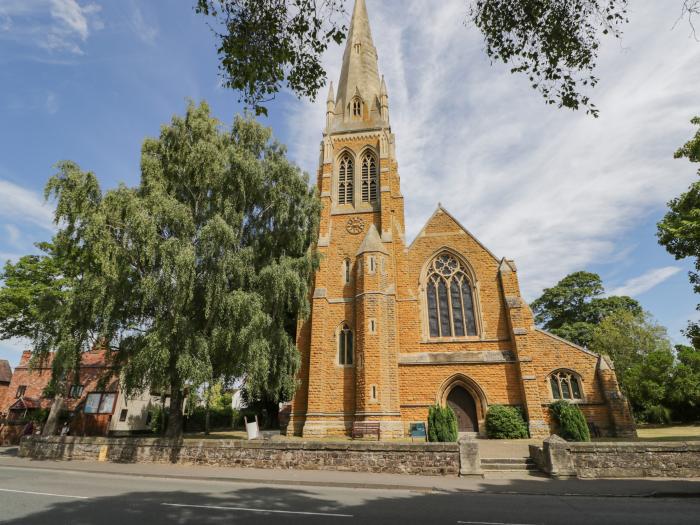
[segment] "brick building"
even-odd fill
[[[9,389],[12,377],[12,370],[8,361],[6,360],[0,360],[0,413],[4,413],[2,409],[5,405],[6,396]]]
[[[65,386],[68,393],[64,400],[64,408],[70,420],[70,431],[72,435],[101,435],[140,432],[149,430],[150,415],[159,400],[159,396],[153,396],[148,392],[127,398],[120,389],[118,375],[107,359],[107,350],[94,350],[82,354],[78,379],[68,381]],[[0,412],[8,413],[8,420],[25,420],[35,412],[42,409],[49,410],[54,399],[46,396],[45,390],[51,379],[51,363],[53,355],[44,363],[36,363],[30,368],[31,351],[24,351],[19,364],[15,369],[4,401],[0,406]]]
[[[390,128],[388,89],[380,73],[364,0],[356,0],[336,93],[331,85],[327,101],[326,124],[321,145],[318,187],[322,203],[318,249],[322,257],[315,277],[311,317],[298,325],[297,343],[302,357],[299,387],[294,397],[287,432],[305,436],[345,434],[367,422],[379,423],[381,437],[405,436],[411,422],[426,422],[429,405],[449,404],[457,413],[460,431],[484,434],[484,418],[490,404],[522,406],[533,438],[548,435],[552,427],[547,407],[556,398],[569,399],[580,406],[589,422],[606,434],[633,435],[634,425],[627,403],[620,391],[612,365],[607,359],[535,327],[531,310],[520,294],[516,263],[495,256],[440,205],[412,243],[405,239],[404,206],[395,151],[395,137]]]

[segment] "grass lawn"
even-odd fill
[[[635,441],[700,441],[700,424],[691,424],[687,425],[673,425],[658,427],[648,427],[640,426],[637,430],[638,437]],[[593,441],[634,441],[630,438],[597,438]]]

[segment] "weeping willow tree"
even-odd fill
[[[182,408],[188,386],[200,384],[215,377],[244,378],[246,389],[256,395],[291,396],[300,359],[288,321],[308,314],[309,284],[318,259],[310,247],[317,234],[319,203],[304,174],[287,160],[285,148],[273,140],[270,130],[249,119],[237,117],[229,130],[211,116],[207,103],[189,104],[185,117],[174,116],[170,125],[163,126],[159,137],[143,141],[140,185],[102,191],[94,174],[82,171],[74,162],[63,162],[47,184],[46,195],[56,200],[56,222],[59,228],[52,245],[70,269],[72,261],[80,270],[72,281],[70,334],[59,336],[52,342],[68,341],[67,361],[97,342],[112,349],[113,364],[120,368],[126,394],[154,386],[170,393],[170,407],[166,436],[175,438],[182,432]]]

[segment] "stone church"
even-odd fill
[[[547,406],[557,398],[579,404],[591,427],[602,434],[629,435],[636,431],[626,400],[622,395],[610,360],[535,327],[532,312],[521,295],[515,261],[496,257],[440,205],[414,240],[405,239],[404,205],[395,150],[396,136],[391,132],[388,89],[379,69],[364,0],[356,0],[337,90],[330,86],[318,173],[318,188],[322,202],[318,250],[322,258],[313,286],[311,317],[298,324],[297,341],[302,363],[286,432],[309,437],[352,434],[353,428],[378,427],[382,439],[407,436],[411,423],[426,422],[430,405],[451,405],[457,416],[460,431],[485,435],[485,416],[490,405],[499,404],[522,407],[532,437],[548,436],[554,427]]]

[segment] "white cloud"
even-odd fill
[[[158,36],[159,32],[158,28],[154,25],[146,21],[140,8],[138,7],[134,7],[131,18],[131,25],[134,32],[142,41],[148,44],[153,44]]]
[[[677,273],[681,271],[681,267],[670,266],[652,269],[639,276],[629,279],[620,286],[608,291],[608,295],[615,296],[623,295],[632,296],[638,296],[650,290],[668,279]]]
[[[53,114],[57,112],[59,108],[58,101],[55,93],[49,91],[46,98],[46,108],[49,114]]]
[[[11,224],[4,224],[4,228],[7,233],[7,239],[11,245],[16,245],[20,237],[20,231],[15,225]]]
[[[83,54],[82,44],[86,41],[91,33],[104,27],[99,15],[102,7],[95,3],[82,4],[75,0],[3,0],[0,10],[0,37],[24,44],[30,43],[53,52],[68,52],[74,54]]]
[[[700,46],[681,28],[670,30],[678,15],[657,2],[637,2],[622,43],[610,39],[603,45],[597,73],[602,80],[591,96],[601,111],[601,118],[546,106],[524,77],[510,74],[506,66],[488,63],[479,31],[464,25],[466,10],[463,0],[446,0],[436,9],[434,2],[391,0],[383,2],[367,1],[382,74],[387,78],[393,132],[397,135],[397,152],[406,210],[407,239],[412,240],[439,201],[498,255],[517,259],[523,291],[530,298],[568,273],[595,263],[614,261],[628,246],[626,235],[651,213],[660,213],[666,202],[688,185],[694,176],[694,166],[672,158],[673,152],[693,134],[688,120],[698,111],[696,86],[700,85]],[[315,103],[298,102],[288,115],[288,124],[294,131],[290,151],[304,169],[315,175],[325,110],[325,90]],[[334,47],[325,58],[330,80],[337,81],[343,49]]]
[[[15,222],[22,221],[38,226],[49,231],[54,231],[53,220],[53,214],[50,206],[46,204],[41,196],[29,190],[5,180],[0,179],[0,218],[10,219]]]

